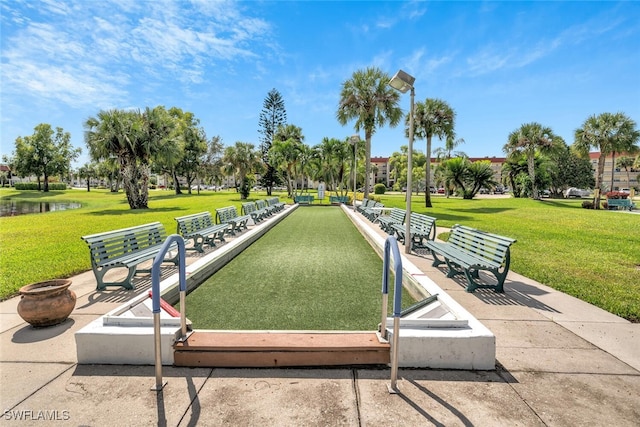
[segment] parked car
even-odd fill
[[[566,190],[563,192],[564,198],[579,198],[586,197],[590,196],[591,192],[588,190],[579,189],[574,187],[571,187]]]

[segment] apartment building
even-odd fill
[[[610,155],[606,157],[603,179],[603,185],[606,189],[611,187],[611,176],[613,167],[613,186],[614,190],[626,188],[635,188],[640,192],[640,182],[637,180],[640,174],[640,170],[631,168],[627,171],[624,169],[615,167],[616,160],[624,156],[634,157],[636,156],[625,154],[618,154],[614,157]],[[376,183],[383,183],[388,187],[393,186],[394,181],[389,175],[389,157],[371,157],[372,171],[372,185]],[[489,161],[492,170],[494,174],[494,180],[498,182],[502,182],[502,167],[506,160],[506,157],[490,157],[473,157],[468,160],[473,162],[478,161]],[[591,152],[589,155],[595,177],[600,152]],[[434,162],[431,169],[432,179],[435,166]]]

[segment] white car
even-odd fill
[[[591,192],[588,190],[584,190],[573,187],[571,187],[566,190],[563,192],[564,198],[573,198],[571,197],[579,198],[586,197],[590,196]]]

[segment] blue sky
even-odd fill
[[[571,145],[574,132],[591,114],[622,111],[640,124],[640,2],[519,2],[245,1],[241,2],[100,0],[32,1],[4,0],[0,3],[1,23],[1,154],[11,154],[17,136],[31,135],[36,124],[48,123],[71,133],[73,143],[84,151],[76,165],[88,161],[83,138],[83,122],[103,109],[175,106],[194,113],[210,138],[219,135],[226,146],[239,141],[259,144],[258,121],[265,97],[273,87],[283,95],[289,123],[301,127],[307,144],[316,145],[325,137],[342,139],[354,134],[354,122],[342,127],[335,118],[342,83],[358,70],[376,66],[392,76],[399,68],[415,76],[416,101],[439,97],[449,103],[457,113],[456,132],[466,142],[458,148],[471,156],[499,156],[510,132],[533,120],[551,128]],[[380,128],[372,138],[372,156],[388,156],[408,143],[400,126]],[[406,113],[409,107],[409,94],[401,97],[401,106]],[[425,143],[419,139],[414,147],[424,152]]]

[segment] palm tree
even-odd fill
[[[454,125],[455,127],[455,111],[443,100],[431,98],[427,98],[424,103],[418,101],[415,106],[414,127],[414,137],[417,139],[426,139],[426,153],[425,178],[426,188],[429,189],[430,185],[431,163],[431,151],[432,137],[435,136],[441,139],[451,139],[455,138]],[[432,207],[430,191],[425,191],[425,207]],[[405,132],[408,136],[409,119],[407,116]]]
[[[593,115],[587,118],[583,125],[575,131],[575,140],[573,145],[576,150],[584,156],[588,156],[589,150],[592,148],[598,149],[600,153],[598,160],[598,166],[596,174],[596,189],[593,204],[595,209],[600,209],[600,190],[602,190],[604,169],[606,157],[610,154],[617,152],[632,152],[638,149],[637,143],[640,138],[640,133],[636,128],[636,123],[630,118],[623,113],[603,113],[597,116]]]
[[[301,128],[294,125],[280,125],[276,131],[273,144],[269,151],[269,162],[284,171],[287,177],[288,197],[295,197],[295,191],[294,186],[296,183],[294,179],[303,148],[303,142],[304,138]]]
[[[627,187],[629,188],[631,187],[630,180],[630,176],[631,168],[633,168],[635,161],[636,160],[632,157],[628,156],[624,156],[617,159],[616,166],[617,168],[624,169],[626,173],[627,177]]]
[[[112,157],[116,158],[119,166],[127,199],[131,209],[147,208],[146,199],[141,193],[147,189],[140,187],[139,181],[143,173],[140,172],[139,162],[144,165],[143,159],[138,159],[138,154],[145,149],[140,145],[142,129],[142,120],[140,111],[115,110],[101,110],[96,117],[91,117],[85,121],[85,142],[88,148],[91,159],[97,162],[104,161]]]
[[[549,153],[560,144],[560,140],[549,127],[545,127],[538,123],[533,122],[531,123],[523,124],[520,128],[510,133],[508,137],[508,142],[504,145],[503,150],[510,155],[515,155],[522,154],[527,158],[528,173],[532,188],[532,199],[539,199],[535,176],[535,162],[536,154],[541,153]]]
[[[343,82],[338,109],[336,116],[339,123],[344,126],[351,120],[356,120],[354,128],[357,133],[364,129],[365,137],[365,184],[364,197],[369,198],[369,179],[371,171],[371,139],[377,128],[389,123],[391,127],[398,126],[402,117],[402,112],[398,105],[400,94],[388,85],[390,76],[377,68],[369,68],[354,72],[351,79]]]
[[[248,198],[250,185],[249,178],[249,174],[257,168],[261,161],[261,155],[255,148],[253,144],[237,141],[234,146],[227,147],[224,152],[223,161],[225,163],[227,171],[232,172],[235,178],[237,191],[241,194],[241,199],[244,200]]]

